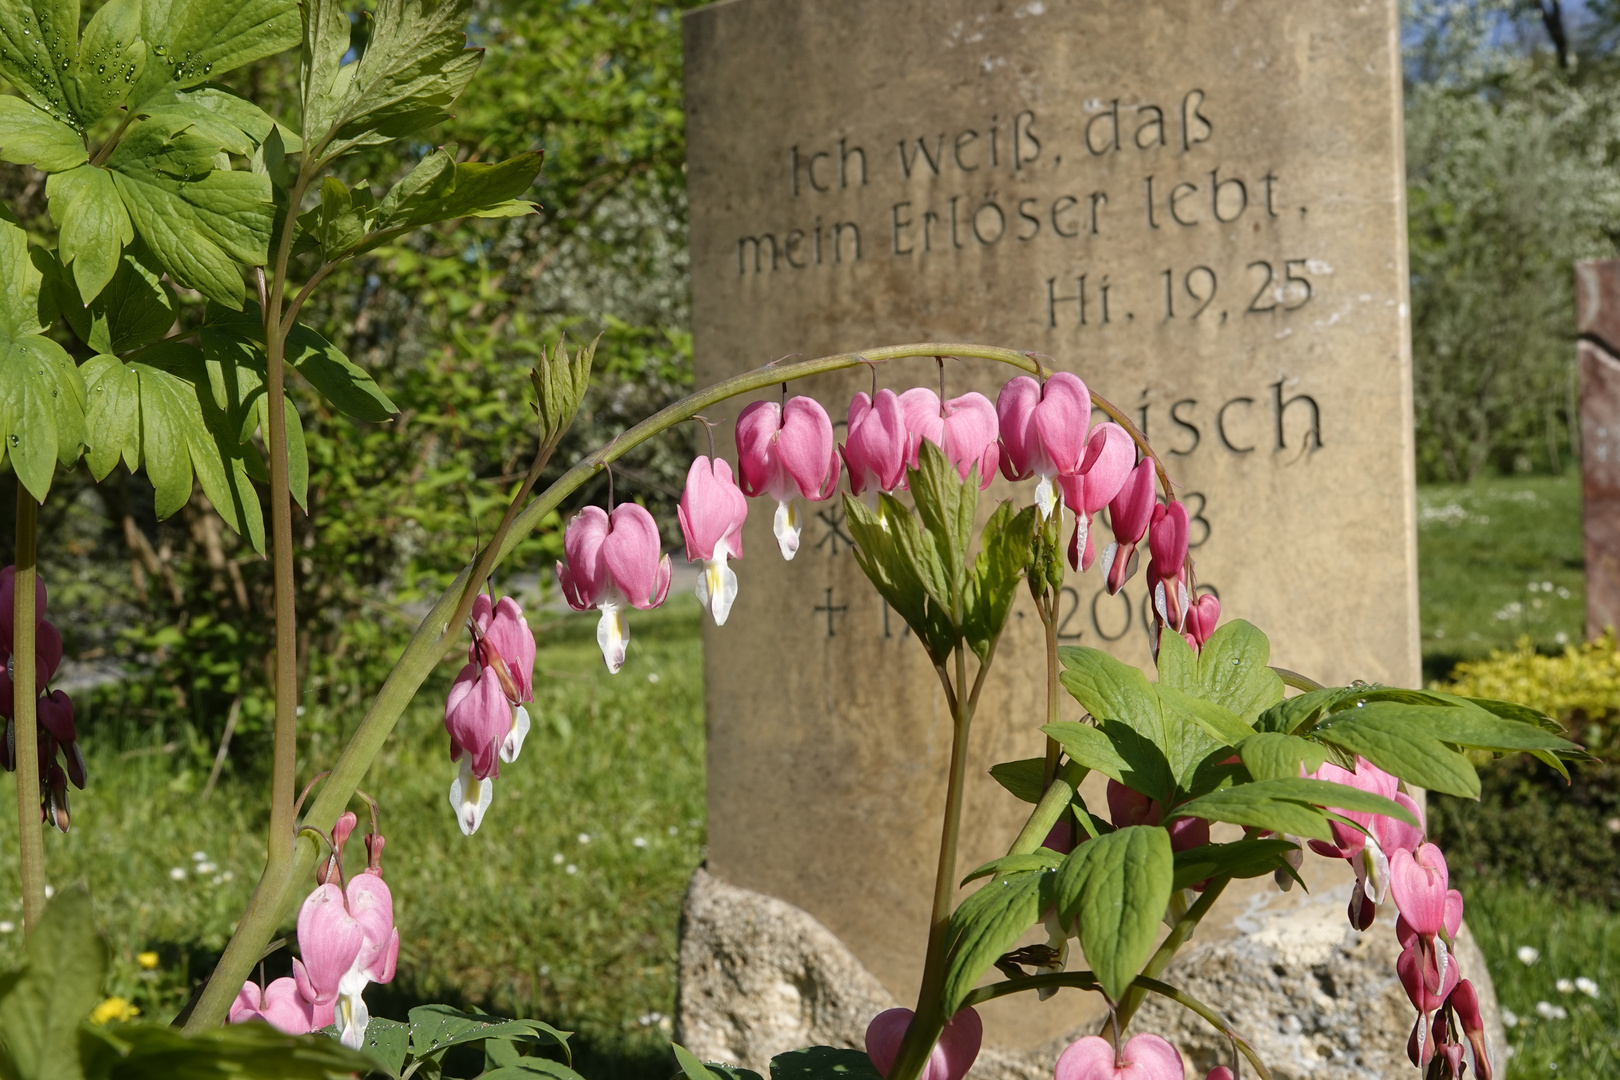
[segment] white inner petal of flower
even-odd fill
[[[774,519],[774,530],[782,556],[787,560],[792,560],[799,548],[802,528],[797,512],[795,501],[791,497],[779,502]]]
[[[500,750],[501,761],[509,764],[516,761],[519,755],[524,741],[531,727],[530,717],[525,708],[520,705],[515,708],[512,727],[503,741]]]
[[[700,603],[709,608],[717,626],[724,625],[738,590],[738,580],[736,574],[727,564],[730,553],[726,543],[722,541],[715,546],[712,558],[705,562],[703,574],[698,579],[696,593]]]
[[[601,613],[597,630],[597,640],[609,673],[617,674],[623,666],[630,634],[628,624],[620,603],[605,602],[599,606]]]

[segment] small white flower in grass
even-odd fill
[[[564,854],[560,853],[554,853],[552,860],[553,865],[560,865],[564,863],[565,859]]]
[[[1511,1028],[1517,1027],[1521,1019],[1511,1009],[1503,1008],[1500,1013],[1504,1027]]]
[[[577,837],[578,843],[582,845],[589,844],[592,838],[588,833],[580,833]]]
[[[1575,989],[1575,985],[1572,980],[1565,978],[1561,978],[1556,981],[1556,987],[1559,992],[1566,994],[1573,993]]]
[[[677,826],[671,825],[668,829],[668,834],[671,836],[677,836],[679,831]]]
[[[198,862],[195,868],[196,873],[205,875],[215,873],[218,868],[213,862],[206,861]]]
[[[15,923],[8,921],[0,921],[0,933],[4,933],[8,934],[14,932],[16,928]]]
[[[1536,1013],[1545,1020],[1562,1020],[1567,1019],[1567,1012],[1563,1007],[1554,1005],[1545,1001],[1539,1001],[1536,1006]]]
[[[569,864],[565,866],[565,872],[570,875],[576,874],[578,870],[577,866],[573,864]]]
[[[172,880],[177,882],[184,881],[187,876],[187,871],[181,867],[172,867],[169,872],[169,876]]]
[[[44,885],[44,894],[47,899],[53,898],[55,892],[54,887],[48,884]]]
[[[657,684],[660,680],[660,676],[658,672],[648,672],[647,681],[652,684]]]
[[[1526,945],[1518,948],[1516,952],[1516,956],[1521,963],[1527,966],[1535,964],[1539,960],[1540,954],[1539,950],[1534,947]]]
[[[228,883],[234,880],[234,873],[230,870],[226,870],[220,875],[221,881]]]
[[[206,853],[201,851],[194,851],[191,855],[192,860],[199,863],[207,861],[208,857]]]
[[[632,841],[634,846],[638,848],[645,848],[648,846],[648,842],[645,837],[637,836]]]
[[[1586,977],[1579,977],[1574,981],[1575,988],[1590,997],[1597,998],[1600,992],[1598,985],[1594,980]]]

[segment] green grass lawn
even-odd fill
[[[1424,485],[1417,489],[1422,643],[1426,678],[1444,678],[1457,661],[1482,657],[1493,648],[1510,648],[1521,635],[1529,635],[1540,649],[1550,650],[1584,637],[1584,557],[1579,476],[1572,473],[1562,477],[1490,478],[1467,485]]]
[[[677,920],[685,884],[704,853],[704,774],[699,609],[684,593],[659,612],[632,615],[633,642],[622,674],[607,676],[594,642],[594,618],[562,618],[542,630],[534,727],[518,764],[503,767],[492,808],[475,838],[461,837],[445,799],[451,777],[437,686],[409,713],[363,786],[382,803],[389,880],[404,941],[397,981],[367,992],[375,1014],[400,1018],[411,1005],[436,1000],[543,1018],[581,1032],[580,1068],[592,1080],[664,1080],[674,1068],[666,1045],[675,992]],[[51,881],[88,881],[115,952],[113,990],[133,1000],[148,1016],[170,1017],[219,952],[262,864],[264,816],[260,786],[227,778],[206,804],[198,801],[205,773],[155,742],[120,745],[90,726],[90,790],[75,796],[73,833],[46,836]],[[1443,676],[1455,658],[1476,656],[1528,632],[1544,648],[1579,636],[1582,627],[1579,492],[1576,481],[1541,478],[1419,489],[1424,646],[1433,677]],[[1620,916],[1512,886],[1476,882],[1468,890],[1468,911],[1504,1003],[1521,1021],[1509,1030],[1513,1077],[1604,1080],[1620,1075]],[[16,960],[20,904],[0,913],[0,966]],[[14,838],[0,829],[0,895],[16,895]],[[306,778],[330,760],[334,748],[316,746],[305,758]],[[1598,997],[1558,984],[1593,979]],[[1523,945],[1540,952],[1531,966],[1515,958]],[[144,969],[137,958],[157,952],[157,967]],[[0,799],[11,799],[10,777],[0,781]]]
[[[532,730],[517,764],[502,766],[492,806],[475,837],[461,836],[446,799],[452,775],[440,704],[424,691],[362,786],[380,801],[387,846],[383,867],[395,898],[402,943],[397,981],[366,993],[374,1014],[402,1019],[410,1006],[435,1000],[542,1018],[581,1033],[580,1068],[593,1080],[667,1075],[674,1064],[667,1049],[676,978],[676,927],[685,884],[705,845],[701,652],[696,599],[683,593],[659,613],[633,613],[629,659],[617,677],[607,675],[594,639],[594,617],[562,619],[541,635]],[[90,787],[73,797],[73,829],[67,836],[46,833],[47,866],[54,883],[87,880],[114,952],[113,991],[131,999],[148,1015],[167,1019],[181,1006],[192,979],[211,968],[262,866],[264,814],[260,787],[225,781],[205,805],[197,801],[206,771],[187,768],[177,755],[98,745],[89,733]],[[0,920],[0,971],[14,964],[20,944],[20,900]],[[14,834],[0,829],[0,895],[17,896]],[[147,950],[159,954],[159,966],[145,971],[136,958]],[[15,805],[10,774],[0,784],[0,800]],[[305,778],[329,763],[330,757],[301,766]],[[365,865],[357,834],[350,863]]]

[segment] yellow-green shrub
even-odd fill
[[[1511,755],[1481,769],[1482,794],[1478,803],[1439,795],[1430,796],[1429,831],[1444,848],[1453,869],[1461,879],[1487,877],[1540,886],[1620,908],[1620,743],[1610,732],[1620,721],[1620,644],[1612,632],[1594,641],[1568,646],[1559,655],[1538,655],[1528,638],[1521,638],[1515,650],[1496,650],[1487,659],[1460,664],[1442,689],[1468,696],[1518,701],[1559,719],[1594,758],[1570,763],[1572,780],[1569,784],[1545,765],[1521,755]]]

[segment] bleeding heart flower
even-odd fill
[[[1477,992],[1470,982],[1465,979],[1459,981],[1447,1000],[1447,1007],[1453,1011],[1464,1036],[1468,1039],[1472,1052],[1472,1072],[1480,1080],[1492,1080],[1495,1067],[1494,1058],[1485,1029]]]
[[[1088,570],[1096,558],[1091,533],[1091,518],[1116,497],[1130,475],[1136,459],[1136,448],[1131,438],[1120,425],[1108,422],[1094,428],[1088,440],[1085,454],[1077,472],[1058,476],[1065,506],[1076,516],[1076,525],[1070,541],[1069,562],[1075,570]]]
[[[494,603],[487,594],[480,593],[475,599],[470,619],[478,631],[469,650],[469,660],[493,667],[502,675],[502,690],[514,706],[533,701],[533,670],[536,653],[535,639],[520,606],[513,597],[507,596]]]
[[[738,586],[736,574],[727,564],[728,559],[742,557],[742,529],[747,513],[747,501],[735,482],[729,464],[723,459],[698,456],[691,465],[678,510],[689,562],[705,564],[696,587],[698,599],[711,613],[716,625],[724,625],[736,595]]]
[[[1057,1060],[1054,1080],[1183,1080],[1185,1073],[1181,1056],[1174,1046],[1159,1036],[1142,1032],[1128,1040],[1120,1049],[1117,1059],[1114,1048],[1107,1040],[1097,1036],[1087,1036],[1071,1044]]]
[[[9,654],[14,652],[15,576],[15,566],[7,566],[0,570],[0,651]],[[34,602],[37,621],[44,621],[47,603],[47,591],[44,581],[35,575]]]
[[[907,460],[907,433],[904,412],[899,398],[892,390],[880,389],[874,399],[862,391],[856,394],[849,408],[846,441],[840,452],[848,470],[852,494],[861,495],[869,484],[888,493],[904,486]]]
[[[1163,808],[1157,801],[1110,778],[1105,791],[1111,822],[1117,829],[1135,825],[1158,825],[1162,817]]]
[[[1459,966],[1454,962],[1450,963],[1445,976],[1438,991],[1429,990],[1424,984],[1423,973],[1423,958],[1415,942],[1401,951],[1396,966],[1397,974],[1414,1007],[1420,1012],[1427,1014],[1440,1008],[1457,984],[1460,976]]]
[[[1109,504],[1110,522],[1115,538],[1105,550],[1102,557],[1105,586],[1110,595],[1115,595],[1136,571],[1137,548],[1148,529],[1156,505],[1154,487],[1156,475],[1152,458],[1145,458],[1134,467],[1116,496]]]
[[[973,1007],[966,1007],[957,1012],[946,1024],[918,1080],[962,1080],[976,1059],[982,1042],[983,1032],[982,1021]],[[879,1073],[887,1078],[894,1063],[907,1028],[914,1014],[911,1009],[895,1008],[881,1013],[871,1021],[865,1034],[865,1047],[869,1058]]]
[[[1189,605],[1182,634],[1195,653],[1199,652],[1215,631],[1220,615],[1220,603],[1215,595],[1207,593],[1198,598]]]
[[[302,996],[293,977],[283,977],[272,982],[262,990],[256,982],[246,982],[233,1003],[228,1015],[228,1022],[234,1024],[261,1019],[285,1034],[302,1035],[323,1029],[333,1022],[333,1005],[317,1006]]]
[[[366,928],[349,912],[344,892],[336,883],[328,882],[317,887],[304,901],[297,920],[297,934],[302,963],[295,964],[295,978],[306,997],[315,1004],[330,1005],[338,998],[343,977],[352,967],[366,945]]]
[[[781,405],[769,401],[755,402],[744,409],[736,422],[735,431],[742,491],[751,497],[767,494],[779,502],[773,525],[783,558],[791,560],[798,549],[802,529],[793,500],[796,494],[811,502],[827,499],[836,488],[841,469],[831,422],[824,408],[812,398],[798,396]]]
[[[1049,516],[1058,499],[1054,483],[1060,475],[1079,472],[1087,446],[1087,435],[1091,412],[1091,397],[1083,381],[1069,372],[1057,372],[1043,384],[1028,376],[1017,376],[1004,385],[998,396],[997,409],[1002,446],[1001,465],[1003,474],[1011,481],[1037,476],[1036,503],[1043,517]]]
[[[587,506],[570,521],[564,536],[565,562],[557,563],[556,572],[566,601],[576,612],[596,608],[602,611],[596,636],[609,672],[617,674],[624,661],[630,633],[622,611],[626,604],[642,611],[662,605],[667,595],[671,573],[670,559],[662,554],[658,529],[650,513],[640,505],[625,503],[615,509],[611,516],[599,507]]]
[[[1399,850],[1390,861],[1391,891],[1401,915],[1420,937],[1438,934],[1444,926],[1448,893],[1448,871],[1443,852],[1433,843],[1424,843],[1414,851]]]
[[[998,441],[998,419],[995,407],[984,395],[972,392],[946,401],[943,406],[934,391],[921,387],[908,390],[899,397],[908,436],[906,451],[907,464],[914,469],[918,465],[921,441],[930,441],[940,447],[965,481],[972,470],[977,467],[981,490],[988,487],[994,477],[999,458]]]
[[[1182,631],[1189,602],[1186,585],[1186,562],[1189,543],[1189,519],[1184,505],[1177,500],[1165,505],[1155,505],[1149,533],[1150,563],[1147,579],[1160,622],[1178,633]]]

